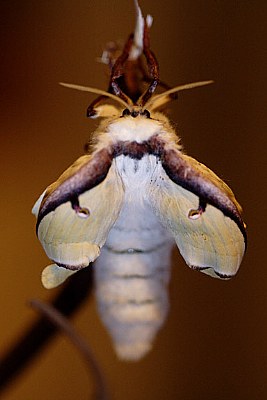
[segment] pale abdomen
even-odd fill
[[[167,287],[170,275],[170,258],[172,242],[167,242],[150,251],[142,252],[134,249],[123,252],[117,252],[104,247],[99,258],[95,262],[96,295],[100,317],[112,337],[117,355],[121,358],[131,360],[138,360],[150,350],[153,340],[159,329],[165,321],[169,306]]]
[[[96,295],[100,317],[111,335],[117,355],[122,359],[137,360],[144,356],[151,348],[155,336],[166,319],[169,306],[167,287],[170,275],[170,259],[173,241],[149,208],[145,203],[141,176],[137,176],[141,166],[139,161],[138,169],[134,168],[135,160],[121,159],[124,168],[127,160],[127,168],[124,172],[129,180],[129,187],[123,173],[122,177],[125,183],[125,201],[119,218],[110,232],[105,245],[102,249],[99,257],[95,262],[95,269]],[[149,158],[143,162],[150,163]],[[140,182],[136,187],[135,182]]]

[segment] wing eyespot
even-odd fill
[[[83,218],[81,219],[85,219],[89,217],[90,215],[90,210],[87,208],[86,207],[74,206],[73,208],[78,217]]]
[[[130,110],[126,108],[127,109],[124,109],[122,113],[122,117],[128,116],[132,115],[131,114]]]
[[[142,115],[149,119],[152,118],[150,116],[150,112],[146,109],[140,114]]]
[[[90,210],[88,208],[80,206],[78,196],[77,198],[76,196],[71,199],[71,204],[73,209],[77,215],[81,218],[85,219],[89,217],[90,215]]]
[[[196,219],[200,218],[201,214],[202,216],[202,211],[198,209],[193,209],[189,210],[188,214],[188,218],[192,220],[196,220]]]
[[[189,210],[188,214],[188,218],[194,220],[198,219],[203,213],[204,211],[205,213],[206,207],[207,205],[205,201],[203,201],[200,197],[199,202],[199,207],[197,209],[193,209]]]
[[[76,210],[77,215],[81,218],[85,219],[89,217],[90,216],[90,212],[88,208],[82,207],[77,211]]]

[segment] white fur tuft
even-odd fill
[[[110,124],[108,131],[111,138],[116,141],[134,141],[138,143],[141,143],[151,138],[155,134],[161,130],[161,124],[157,121],[151,120],[141,116],[134,118],[130,117],[121,118]]]

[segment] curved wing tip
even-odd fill
[[[212,277],[217,278],[224,280],[228,280],[236,276],[238,271],[234,274],[224,274],[217,271],[215,271],[215,269],[211,267],[202,267],[190,265],[190,268],[197,271],[204,273]]]
[[[52,289],[58,286],[64,282],[67,278],[76,272],[78,271],[76,270],[69,270],[62,268],[56,264],[51,264],[44,268],[41,275],[41,279],[43,286],[47,289]]]
[[[40,195],[38,199],[35,203],[31,211],[33,215],[37,218],[40,210],[41,204],[46,193],[47,189],[45,189],[41,195]]]

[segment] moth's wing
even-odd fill
[[[98,152],[80,158],[68,169],[64,173],[56,182],[49,186],[43,195],[43,199],[38,200],[34,208],[35,214],[38,210],[38,201],[40,205],[37,224],[37,233],[47,255],[58,266],[52,265],[43,271],[43,282],[46,287],[52,287],[62,282],[64,277],[69,275],[69,271],[62,271],[62,267],[68,270],[78,270],[88,265],[97,258],[111,228],[119,214],[123,200],[124,191],[120,177],[111,159],[106,152]]]
[[[201,271],[214,277],[229,278],[236,274],[242,259],[245,249],[246,236],[244,225],[240,216],[241,208],[234,197],[233,193],[229,187],[209,169],[192,158],[185,155],[178,151],[171,150],[171,155],[166,151],[158,171],[154,173],[147,195],[148,202],[162,223],[173,235],[182,256],[190,267]],[[207,203],[205,211],[196,219],[192,218],[192,210],[198,210],[200,200]]]
[[[56,264],[51,264],[46,267],[42,272],[41,279],[44,287],[47,289],[55,288],[65,281],[66,279],[78,271],[76,270],[71,270],[61,267],[60,267]]]

